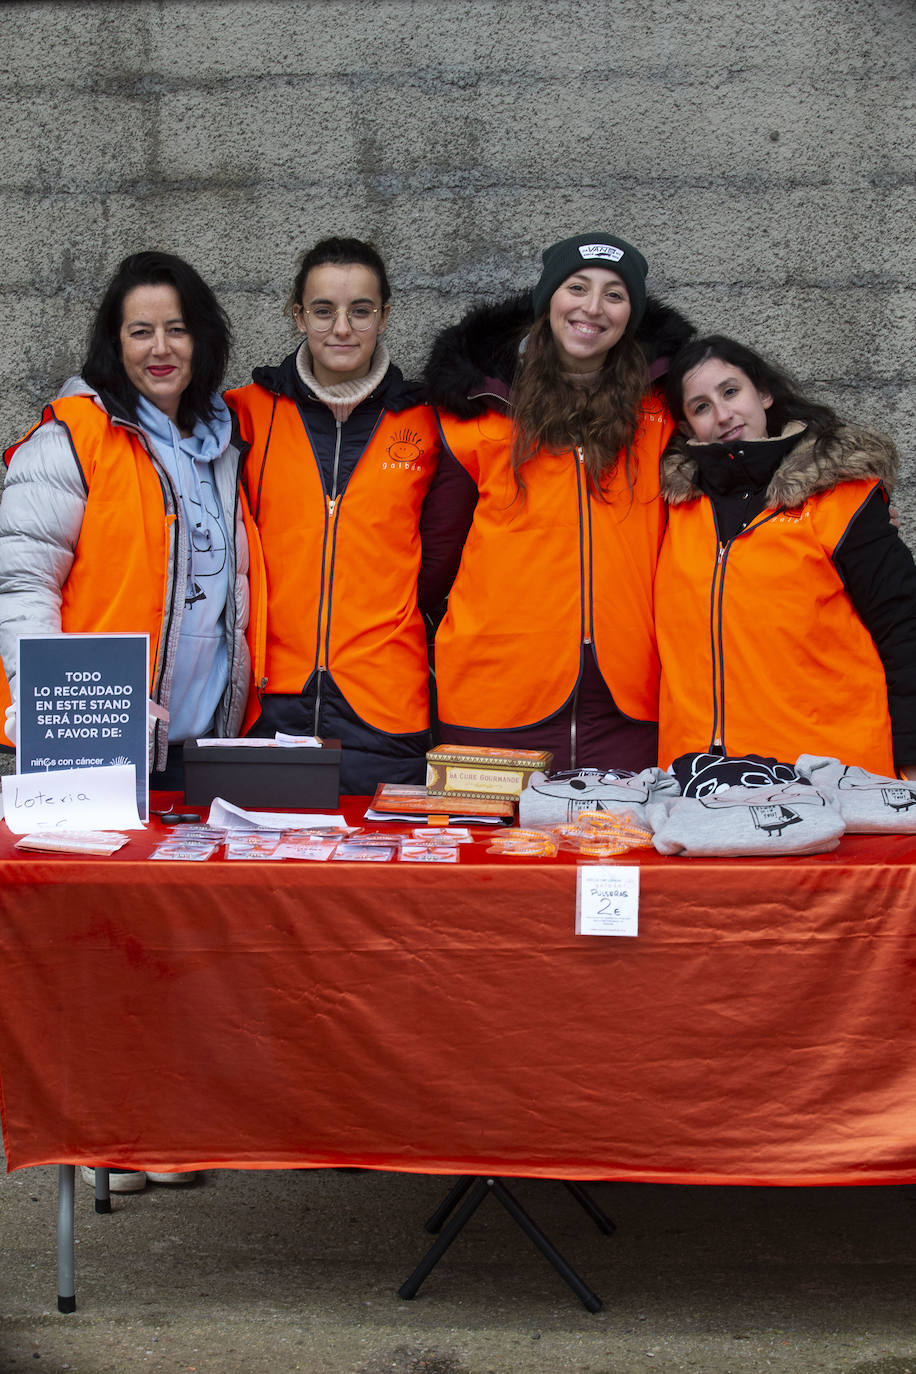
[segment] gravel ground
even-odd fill
[[[602,1312],[590,1315],[495,1201],[487,1199],[411,1303],[398,1299],[397,1290],[431,1242],[422,1227],[449,1180],[387,1173],[319,1171],[218,1171],[189,1188],[150,1187],[145,1193],[115,1199],[111,1216],[95,1216],[91,1190],[77,1179],[77,1312],[63,1316],[56,1311],[55,1234],[56,1170],[42,1167],[0,1177],[0,1374],[135,1374],[497,1374],[681,1374],[916,1374],[916,1187],[787,1190],[593,1184],[593,1195],[618,1223],[616,1236],[602,1237],[560,1183],[520,1181],[517,1196],[605,1303]]]

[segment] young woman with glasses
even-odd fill
[[[439,445],[433,414],[391,361],[383,339],[390,311],[390,289],[384,263],[373,245],[354,238],[327,238],[304,253],[287,307],[303,339],[278,367],[257,367],[252,384],[226,394],[249,447],[244,476],[263,547],[267,575],[266,668],[260,684],[260,715],[250,733],[271,738],[277,731],[342,739],[341,789],[346,793],[371,794],[379,781],[423,782],[429,729],[428,668],[425,625],[417,606],[420,510],[437,466]]]

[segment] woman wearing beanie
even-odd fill
[[[477,309],[436,341],[426,372],[429,399],[437,406],[443,445],[439,474],[423,515],[424,563],[420,587],[421,605],[433,606],[448,594],[448,608],[436,636],[436,674],[442,742],[551,750],[555,769],[583,767],[639,769],[657,762],[658,663],[653,624],[653,580],[665,519],[659,495],[659,460],[674,426],[651,382],[693,330],[679,315],[646,296],[646,258],[619,236],[597,231],[564,239],[543,252],[543,272],[533,292],[497,307]]]
[[[327,238],[304,253],[288,306],[302,340],[278,367],[256,368],[252,384],[226,394],[249,448],[244,474],[252,511],[260,533],[267,575],[266,665],[259,687],[260,714],[250,734],[271,737],[277,732],[338,738],[342,741],[341,789],[346,793],[372,793],[378,782],[423,782],[429,723],[427,632],[417,606],[417,576],[420,564],[419,514],[436,468],[439,443],[432,412],[392,363],[383,340],[389,314],[390,289],[384,263],[373,245],[354,238]]]

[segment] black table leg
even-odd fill
[[[541,1229],[521,1206],[501,1179],[465,1176],[455,1184],[443,1202],[427,1223],[426,1229],[433,1231],[439,1227],[461,1198],[465,1199],[411,1275],[398,1290],[398,1296],[408,1300],[414,1298],[423,1282],[463,1227],[487,1196],[491,1192],[580,1299],[589,1312],[599,1312],[602,1308],[602,1302],[563,1257]],[[585,1194],[589,1207],[574,1193],[599,1226],[598,1216],[613,1229],[613,1225]]]
[[[602,1310],[602,1302],[561,1255],[546,1235],[525,1211],[500,1179],[488,1180],[495,1196],[580,1299],[587,1310],[594,1313]]]
[[[110,1188],[110,1169],[95,1167],[95,1213],[100,1214],[111,1214]]]
[[[616,1225],[596,1203],[583,1186],[577,1182],[569,1180],[564,1180],[565,1186],[586,1212],[593,1220],[602,1233],[608,1235],[614,1234],[616,1230]]]
[[[432,1234],[438,1233],[449,1214],[461,1200],[472,1185],[475,1176],[463,1176],[449,1191],[440,1205],[425,1224],[425,1230]]]
[[[402,1298],[408,1300],[414,1298],[422,1283],[465,1224],[487,1196],[489,1180],[477,1178],[470,1186],[467,1199],[455,1214],[411,1275],[399,1289],[397,1294]]]

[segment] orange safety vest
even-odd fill
[[[172,526],[177,518],[175,511],[167,509],[161,481],[138,431],[114,422],[89,395],[61,398],[45,408],[41,420],[3,455],[8,465],[19,446],[42,424],[55,419],[66,426],[87,492],[86,505],[71,570],[61,590],[61,631],[72,633],[148,633],[150,645],[150,696],[155,700],[162,673],[171,612],[167,599]],[[256,623],[263,600],[257,537],[241,490],[239,494],[249,543],[251,600],[250,625]],[[5,671],[0,678],[0,724],[11,697]],[[226,512],[228,522],[234,521],[234,513]]]
[[[721,748],[730,755],[756,754],[792,763],[803,753],[831,756],[888,777],[895,774],[886,681],[882,662],[872,638],[854,609],[831,557],[853,519],[878,483],[857,479],[810,498],[799,509],[766,510],[720,550],[711,502],[704,497],[671,508],[656,583],[656,620],[662,665],[659,759],[661,768],[683,753]]]
[[[429,727],[428,662],[425,626],[417,605],[417,580],[420,564],[419,513],[438,464],[439,441],[431,409],[424,405],[382,415],[343,492],[332,500],[324,490],[320,468],[294,401],[253,384],[225,394],[251,447],[243,474],[264,555],[268,591],[264,691],[277,694],[300,694],[316,671],[327,670],[352,709],[371,727],[390,733],[418,732]]]
[[[590,489],[580,454],[572,450],[556,453],[542,450],[522,468],[524,491],[518,491],[511,463],[512,420],[495,411],[467,421],[440,415],[444,441],[477,485],[479,497],[445,616],[436,638],[436,674],[440,718],[452,726],[496,730],[527,726],[549,718],[571,698],[579,678],[583,644],[593,643],[600,672],[622,713],[638,721],[656,720],[659,667],[654,632],[653,581],[666,513],[659,495],[659,461],[674,424],[659,399],[647,395],[632,450],[633,488],[630,492],[622,456],[601,497]]]

